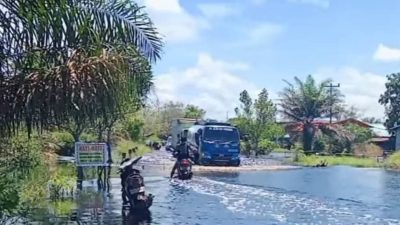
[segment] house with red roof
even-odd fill
[[[395,149],[394,139],[393,135],[389,132],[383,124],[369,123],[359,120],[355,118],[349,118],[342,120],[334,120],[333,123],[334,124],[345,126],[350,124],[357,125],[364,128],[369,129],[373,132],[374,136],[368,141],[371,143],[373,143],[379,146],[386,151],[391,151]],[[293,133],[297,133],[302,131],[303,127],[302,123],[296,122],[282,122],[286,130],[289,134]],[[316,127],[324,125],[329,124],[329,119],[321,118],[323,119],[316,119],[312,122]],[[400,125],[399,128],[399,142],[398,147],[400,150]]]

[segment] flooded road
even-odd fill
[[[226,173],[197,173],[192,181],[171,181],[165,176],[169,171],[144,171],[145,180],[148,192],[155,195],[154,203],[151,209],[151,220],[140,224],[147,224],[177,225],[185,224],[195,225],[234,224],[240,225],[249,224],[253,225],[266,224],[400,224],[400,173],[376,169],[362,169],[347,167],[331,167],[329,168],[306,168],[297,170]],[[109,193],[98,191],[88,182],[76,202],[76,210],[63,218],[38,218],[39,224],[139,224],[131,221],[134,215],[125,215],[121,205],[120,180],[114,177],[111,181],[112,187]]]

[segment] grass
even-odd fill
[[[275,148],[275,150],[274,148],[272,152],[277,153],[285,153],[292,152],[287,149],[281,148]]]
[[[349,156],[321,156],[312,155],[308,156],[304,156],[300,157],[298,162],[300,165],[307,166],[313,166],[320,163],[322,161],[326,160],[329,166],[336,165],[345,165],[357,167],[380,167],[383,165],[379,163],[378,163],[375,158],[361,158]]]
[[[136,147],[138,148],[136,152],[136,153],[133,154],[133,156],[141,156],[151,151],[151,150],[149,147],[142,143],[134,142],[130,140],[124,139],[117,141],[115,149],[117,151],[113,151],[113,158],[120,159],[121,159],[121,153],[126,153],[128,156],[128,151],[133,148]]]

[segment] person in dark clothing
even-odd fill
[[[188,159],[190,158],[188,148],[187,150],[186,142],[186,138],[184,137],[182,137],[180,142],[176,149],[175,149],[173,154],[177,159],[172,169],[171,173],[170,178],[172,178],[175,172],[179,165],[179,162],[183,159]]]
[[[128,201],[124,190],[125,188],[125,181],[127,174],[127,172],[126,171],[122,171],[120,175],[122,190],[121,190],[122,192],[122,196],[123,202],[125,205]],[[122,160],[120,164],[121,165],[130,160],[131,159],[126,157],[126,153],[122,153]]]

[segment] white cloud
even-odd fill
[[[164,37],[166,42],[176,42],[180,43],[183,41],[191,41],[197,39],[201,30],[209,28],[208,22],[203,18],[196,17],[188,13],[180,4],[179,0],[142,0],[143,4],[146,6],[146,10],[149,14],[156,26]]]
[[[217,18],[222,18],[237,14],[240,12],[240,8],[239,8],[232,4],[218,3],[202,3],[204,4],[199,4],[198,7],[204,16],[205,16],[210,19]]]
[[[384,107],[378,103],[380,95],[384,92],[386,79],[385,77],[377,74],[366,72],[362,72],[354,68],[348,67],[344,68],[336,69],[324,69],[317,72],[316,77],[319,79],[333,78],[335,83],[338,82],[341,84],[340,89],[345,96],[346,103],[350,106],[355,106],[365,116],[372,116],[378,118],[384,118]]]
[[[324,8],[324,9],[329,8],[330,4],[330,0],[285,0],[290,3],[302,4],[306,4],[315,6],[319,7]],[[261,5],[267,2],[267,0],[251,0],[251,3],[257,6],[260,5]]]
[[[264,4],[267,0],[251,0],[251,3],[255,5],[260,5]]]
[[[375,52],[373,57],[374,59],[375,60],[387,62],[391,62],[400,61],[400,49],[393,48],[386,46],[382,44],[379,44],[377,49]]]
[[[255,43],[266,42],[267,42],[281,34],[284,30],[283,26],[277,24],[266,22],[256,26],[250,30],[249,34],[250,42],[248,39],[247,42]]]
[[[203,53],[198,56],[197,64],[192,67],[179,71],[171,71],[167,73],[159,75],[155,77],[155,85],[156,93],[161,102],[174,101],[179,101],[188,104],[194,104],[204,108],[207,112],[207,117],[219,119],[225,119],[227,111],[231,117],[234,112],[234,108],[238,106],[239,93],[245,89],[254,97],[260,90],[256,85],[237,75],[239,73],[245,73],[248,68],[247,64],[239,63],[232,63],[216,60],[209,55]]]
[[[288,0],[288,2],[303,4],[307,4],[317,6],[323,8],[329,8],[330,4],[330,1],[328,0]]]

